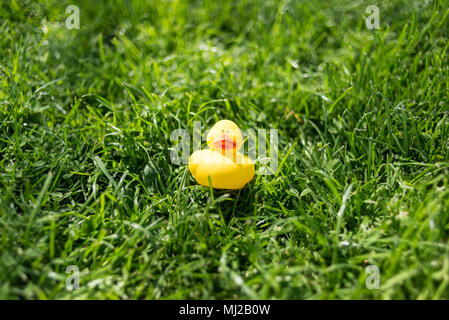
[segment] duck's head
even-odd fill
[[[243,138],[239,128],[233,121],[227,120],[221,120],[216,123],[211,129],[208,134],[207,139],[207,144],[212,150],[227,151],[232,149],[234,152],[238,151],[241,147],[243,143]]]

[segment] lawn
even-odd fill
[[[367,29],[367,7],[377,1],[334,0],[330,1],[215,0],[195,1],[105,1],[51,1],[13,0],[0,3],[0,299],[449,299],[449,5],[447,1],[378,1],[379,29]],[[169,138],[175,129],[193,130],[193,124],[199,121],[204,132],[220,119],[232,119],[242,129],[275,129],[278,133],[278,167],[272,175],[258,175],[240,191],[214,190],[197,184],[185,164],[173,164],[170,155],[177,142]],[[67,6],[76,5],[80,11],[79,29],[67,29]],[[264,159],[256,158],[256,169]]]

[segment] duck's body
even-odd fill
[[[237,152],[233,155],[227,156],[216,150],[207,149],[205,150],[197,151],[193,153],[189,160],[189,169],[192,174],[198,183],[205,186],[209,186],[209,177],[214,188],[225,189],[239,189],[245,186],[254,176],[255,170],[253,161],[249,158]]]
[[[206,186],[210,185],[214,188],[225,189],[239,189],[243,187],[253,178],[255,171],[255,167],[253,161],[249,158],[238,152],[243,143],[243,139],[241,135],[240,130],[234,122],[227,120],[222,120],[215,124],[209,133],[207,139],[210,149],[196,151],[191,156],[189,160],[189,170],[199,184]]]

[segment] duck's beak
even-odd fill
[[[222,135],[219,139],[214,141],[213,144],[215,148],[223,150],[235,149],[237,144],[236,141],[236,137],[232,137],[232,138],[225,135]]]

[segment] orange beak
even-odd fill
[[[236,138],[234,137],[231,139],[225,135],[222,135],[221,139],[215,141],[213,144],[217,149],[225,150],[230,149],[235,149],[236,147]]]

